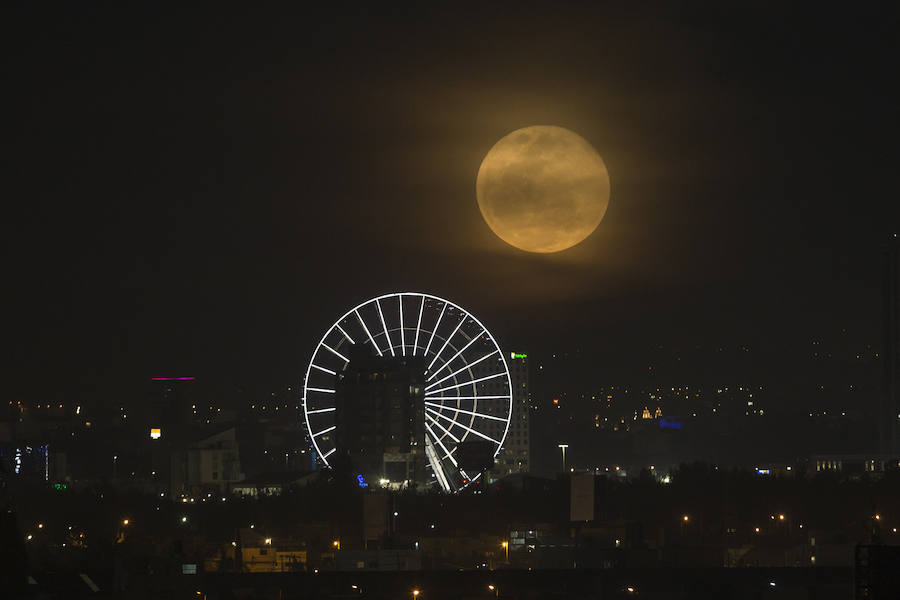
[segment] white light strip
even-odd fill
[[[336,426],[332,426],[325,429],[314,434],[313,433],[313,438],[317,437],[324,434],[336,429]]]
[[[474,337],[461,349],[451,358],[449,360],[445,361],[443,365],[435,371],[432,374],[426,381],[430,381],[432,379],[441,371],[448,366],[463,352],[483,335],[487,331],[483,329],[481,333],[480,333]]]
[[[450,412],[458,412],[483,418],[505,422],[505,418],[485,414],[445,405],[425,401],[426,405],[446,410]]]
[[[326,458],[336,451],[336,447],[334,448],[333,448],[321,456],[322,460]]]
[[[353,310],[370,340],[372,344],[376,349],[379,355],[379,356],[383,356],[382,352],[369,331],[365,323],[359,314],[357,310]]]
[[[399,298],[399,308],[400,322],[401,344],[401,355],[405,357],[405,338],[404,331],[403,308],[403,297],[402,294]]]
[[[335,390],[331,389],[321,388],[307,387],[307,391],[321,392],[333,394],[335,393]]]
[[[471,363],[467,364],[456,371],[438,381],[433,383],[425,388],[426,391],[448,379],[453,377],[463,371],[468,369],[486,359],[494,355],[499,353],[499,350],[496,350],[488,354]],[[445,363],[445,365],[449,363]],[[438,372],[441,370],[440,368]]]
[[[441,429],[452,439],[456,442],[459,443],[461,440],[454,435],[439,422],[431,416],[426,414],[426,418],[428,419],[437,426]]]
[[[458,468],[458,463],[440,440],[426,423],[426,428],[430,431],[436,442],[444,451],[448,459]]]
[[[465,312],[462,319],[456,327],[451,334],[446,340],[440,351],[438,351],[434,358],[429,365],[426,371],[430,370],[433,365],[439,357],[440,355],[458,331],[462,325],[467,319],[468,316]]]
[[[426,394],[426,397],[448,390],[459,388],[468,385],[473,385],[479,382],[491,379],[498,377],[504,376],[507,374],[505,373],[499,373],[477,379],[462,383],[432,391]]]
[[[376,300],[376,304],[379,316],[381,320],[391,354],[392,356],[396,356],[395,355],[392,342],[387,329],[386,324],[382,311],[379,300]]]
[[[355,342],[340,325],[341,324],[336,324],[337,329],[344,335],[351,344],[355,344]]]
[[[508,399],[511,397],[508,395],[486,395],[482,396],[456,396],[452,397],[448,396],[427,396],[432,399],[449,400],[475,400],[498,399]]]
[[[423,356],[426,356],[441,322],[444,313],[448,303],[445,301],[438,319],[434,328],[432,331],[431,336],[423,354]],[[423,300],[424,303],[424,297]]]
[[[332,375],[336,375],[336,372],[326,368],[313,364],[311,364],[312,367],[319,370]]]
[[[330,351],[334,354],[342,359],[346,362],[349,363],[349,359],[344,356],[323,342],[321,345]]]
[[[418,342],[423,312],[425,300],[425,298],[423,295],[421,304],[417,323],[416,332],[413,348],[413,355],[414,357],[418,346]]]
[[[430,412],[453,423],[458,426],[476,435],[494,443],[499,446],[500,442],[465,425],[447,417],[440,413],[430,408],[426,408],[426,411]]]
[[[337,409],[334,407],[330,407],[332,408],[327,408],[308,411],[307,413],[308,415],[335,411]]]

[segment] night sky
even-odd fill
[[[117,397],[154,375],[188,375],[256,390],[298,383],[319,337],[346,309],[375,295],[395,291],[423,291],[449,298],[480,317],[504,347],[540,354],[578,348],[597,355],[598,379],[611,378],[658,344],[754,346],[762,366],[784,362],[784,351],[845,330],[853,341],[880,344],[882,247],[900,222],[896,177],[898,20],[894,10],[845,6],[837,13],[815,4],[785,10],[780,3],[680,3],[571,7],[522,2],[406,7],[394,3],[270,12],[246,5],[246,12],[50,4],[5,11],[3,170],[7,384],[15,397]],[[601,153],[610,173],[611,197],[605,220],[583,244],[557,255],[531,255],[506,245],[484,224],[475,200],[475,177],[482,158],[500,137],[527,125],[559,125],[581,134]]]

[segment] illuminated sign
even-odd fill
[[[161,429],[159,428],[151,428],[150,431],[150,437],[155,440],[161,438]]]
[[[682,427],[682,423],[673,416],[668,416],[660,419],[659,424],[660,429],[676,429],[680,430]]]
[[[516,359],[523,359],[527,358],[527,354],[523,353],[519,353],[511,352],[511,358]]]
[[[358,474],[356,478],[358,483],[358,486],[362,488],[368,487],[368,483],[364,479],[363,475],[359,474]]]

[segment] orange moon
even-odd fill
[[[595,230],[606,213],[610,194],[610,182],[606,166],[599,154],[584,138],[565,128],[553,126],[531,126],[511,132],[493,146],[482,161],[476,180],[477,202],[485,221],[495,234],[508,244],[525,251],[537,253],[554,253],[570,248],[581,242]]]

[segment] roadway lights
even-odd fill
[[[122,524],[124,526],[128,526],[130,522],[129,519],[123,519]]]
[[[272,543],[272,538],[265,538],[265,544],[267,545],[271,545]]]
[[[689,522],[689,516],[687,515],[683,515],[682,519],[685,523],[688,522]]]

